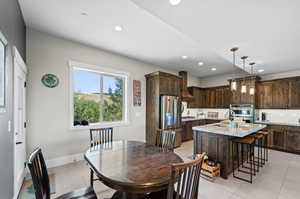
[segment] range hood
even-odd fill
[[[181,84],[181,93],[182,101],[190,101],[194,98],[193,97],[189,92],[187,88],[187,72],[185,71],[181,71],[180,70],[179,75],[182,79]]]

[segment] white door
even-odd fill
[[[23,182],[25,175],[26,149],[26,91],[26,77],[27,71],[26,66],[24,62],[18,52],[16,48],[14,48],[14,139],[15,143],[14,148],[14,198],[17,198],[19,192]]]

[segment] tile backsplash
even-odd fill
[[[201,117],[207,118],[208,112],[218,112],[218,118],[224,119],[229,118],[229,109],[218,109],[212,108],[214,109],[202,108],[187,108],[187,105],[184,103],[183,102],[184,110],[181,116],[189,116],[198,117],[196,116],[200,114],[198,113],[202,113],[205,114]]]
[[[266,113],[266,117],[267,121],[277,123],[299,123],[300,117],[300,110],[280,109],[256,109],[255,114],[255,120],[261,120],[261,113],[264,112]],[[218,112],[219,114],[218,118],[224,119],[229,117],[229,109],[217,109],[197,108],[193,108],[191,109],[187,108],[187,104],[185,104],[184,113],[183,111],[182,116],[189,116],[198,117],[196,116],[200,114],[198,113],[203,113],[205,118],[207,117],[209,111],[210,112]]]
[[[300,110],[279,109],[278,109],[257,109],[256,112],[256,118],[254,119],[258,119],[261,120],[261,113],[264,112],[266,113],[266,120],[276,123],[276,122],[283,123],[299,123],[300,115]]]

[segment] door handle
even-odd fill
[[[16,145],[22,144],[24,142],[16,142]]]

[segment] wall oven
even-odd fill
[[[230,112],[229,116],[231,120],[239,120],[244,121],[248,123],[253,123],[254,121],[254,116],[255,112],[254,109],[254,105],[250,104],[231,104],[230,107]]]

